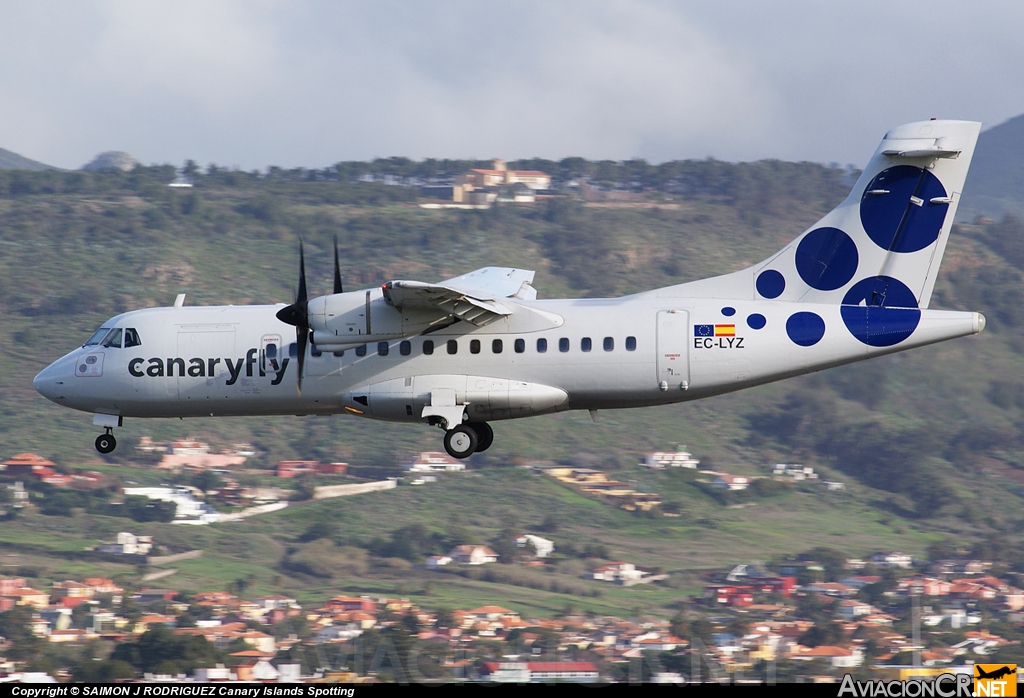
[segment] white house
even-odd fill
[[[99,552],[126,555],[147,555],[152,549],[152,536],[137,536],[128,532],[119,532],[115,543],[102,544],[98,547]]]
[[[525,548],[529,542],[532,544],[536,555],[539,558],[549,557],[554,551],[554,543],[547,539],[531,534],[526,534],[516,537],[514,540],[518,548]]]
[[[449,555],[453,562],[472,565],[478,565],[497,562],[498,556],[493,550],[486,546],[478,545],[458,545],[450,551]]]
[[[465,464],[441,452],[421,452],[418,458],[411,464],[404,467],[407,472],[456,472],[465,470]]]
[[[182,523],[212,523],[222,520],[221,514],[209,505],[194,498],[190,489],[181,485],[175,488],[165,487],[124,487],[124,496],[144,496],[154,500],[173,502],[176,506],[175,519]]]
[[[626,585],[634,584],[643,578],[647,573],[641,570],[637,570],[632,563],[618,562],[612,562],[607,565],[596,568],[592,573],[592,578],[599,581],[617,582]]]
[[[653,469],[663,469],[667,467],[680,467],[694,469],[698,466],[699,460],[693,458],[691,453],[681,449],[673,452],[653,452],[645,454],[645,458],[641,465]]]
[[[435,555],[429,557],[426,562],[426,567],[429,569],[436,569],[439,567],[444,566],[452,562],[452,557],[445,555]]]
[[[872,562],[878,566],[896,568],[909,569],[912,565],[912,557],[908,554],[896,551],[884,552],[875,553],[871,558]]]

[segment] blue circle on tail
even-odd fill
[[[844,323],[856,339],[870,346],[881,347],[893,346],[908,338],[916,329],[920,321],[921,314],[916,297],[908,287],[897,279],[886,276],[877,276],[864,279],[853,285],[842,300],[841,313]]]
[[[760,273],[756,280],[756,290],[763,298],[774,299],[781,295],[785,289],[786,283],[784,276],[780,272],[770,269]]]
[[[859,256],[856,244],[844,231],[831,227],[824,227],[813,230],[803,237],[796,250],[795,263],[798,272],[803,281],[813,288],[825,291],[835,290],[847,284],[855,275],[859,262]]]
[[[809,347],[819,342],[823,337],[825,330],[825,321],[818,315],[811,312],[798,312],[789,317],[786,324],[786,330],[791,341],[800,346]]]
[[[863,193],[860,205],[860,216],[862,224],[870,239],[882,249],[900,253],[912,253],[923,249],[936,242],[948,210],[947,193],[941,182],[930,172],[921,168],[907,165],[901,165],[886,169],[873,178]]]

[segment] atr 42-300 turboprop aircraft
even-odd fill
[[[396,280],[368,290],[343,292],[336,249],[333,294],[308,299],[301,246],[299,295],[292,305],[189,307],[155,308],[126,312],[107,321],[86,343],[37,374],[35,388],[55,403],[94,414],[94,425],[104,428],[95,445],[104,454],[116,448],[112,431],[124,418],[346,413],[381,420],[419,422],[443,428],[447,453],[460,459],[490,447],[494,436],[488,422],[577,409],[595,410],[659,405],[693,400],[979,332],[986,323],[981,314],[927,308],[980,128],[976,122],[933,120],[903,125],[888,132],[847,199],[786,247],[759,264],[730,274],[612,299],[537,300],[531,271],[491,266],[436,283]]]

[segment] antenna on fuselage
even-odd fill
[[[183,307],[183,306],[186,295],[185,293],[178,293],[172,307],[179,308]]]

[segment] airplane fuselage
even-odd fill
[[[977,332],[985,321],[978,313],[924,310],[914,334],[893,347],[871,347],[856,339],[845,325],[840,306],[811,306],[824,325],[821,337],[807,347],[795,342],[786,328],[794,313],[808,311],[809,305],[770,301],[732,301],[658,297],[657,291],[613,299],[540,300],[522,303],[559,319],[557,328],[509,333],[505,318],[478,329],[462,322],[425,335],[366,344],[336,352],[310,345],[301,395],[296,390],[297,365],[293,329],[274,317],[283,305],[153,308],[129,312],[111,319],[104,327],[134,329],[142,343],[131,348],[86,346],[69,353],[37,377],[35,388],[58,404],[84,411],[130,417],[177,417],[347,413],[393,421],[423,422],[422,409],[439,389],[450,390],[471,419],[491,421],[573,409],[594,410],[659,405],[697,399]]]

